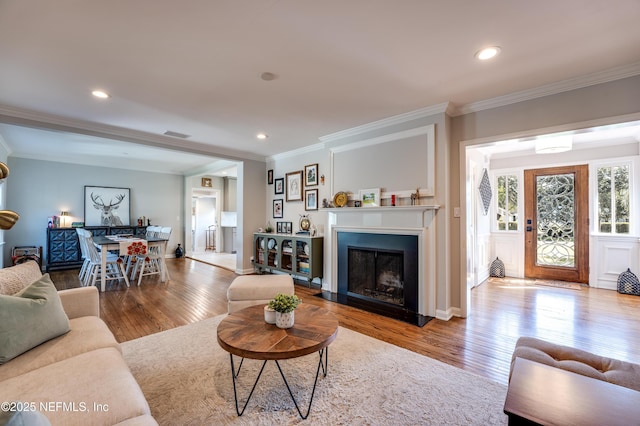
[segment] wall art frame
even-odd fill
[[[307,211],[318,210],[318,189],[309,189],[305,190],[305,210]]]
[[[284,194],[284,178],[276,178],[274,181],[275,185],[274,186],[274,192],[276,195],[280,194]]]
[[[84,188],[84,218],[85,226],[130,226],[130,188],[109,187],[99,186],[90,186],[86,185]]]
[[[303,170],[292,172],[286,173],[286,201],[303,201]]]
[[[305,183],[305,187],[309,187],[318,185],[318,164],[316,163],[314,164],[306,165],[304,169]]]
[[[273,218],[283,218],[283,200],[281,199],[274,199],[273,202]]]

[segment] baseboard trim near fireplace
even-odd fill
[[[338,294],[323,290],[323,291],[314,295],[320,297],[326,300],[360,309],[380,315],[399,320],[417,326],[422,327],[435,317],[425,316],[419,313],[407,311],[406,309],[396,307],[386,304],[376,303],[355,297]]]

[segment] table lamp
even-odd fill
[[[63,221],[62,226],[65,227],[66,227],[66,217],[69,216],[69,212],[67,211],[63,211],[62,210],[61,215]]]

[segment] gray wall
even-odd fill
[[[42,246],[46,257],[46,238],[47,218],[65,210],[70,212],[70,218],[66,220],[68,226],[73,221],[84,221],[84,185],[119,187],[131,188],[131,221],[135,224],[139,216],[147,216],[153,225],[169,226],[173,228],[171,238],[167,248],[169,254],[173,253],[178,243],[183,243],[183,176],[153,173],[45,161],[10,157],[7,162],[12,173],[6,183],[7,207],[19,213],[21,217],[17,224],[10,230],[5,232],[4,265],[10,265],[11,248],[16,246],[31,245]]]

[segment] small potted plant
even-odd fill
[[[265,230],[266,233],[271,233],[273,232],[273,228],[270,222],[267,222],[267,224]]]
[[[294,324],[294,312],[297,307],[303,301],[298,296],[279,293],[269,302],[268,307],[272,309],[276,312],[276,325],[280,328],[291,328]]]

